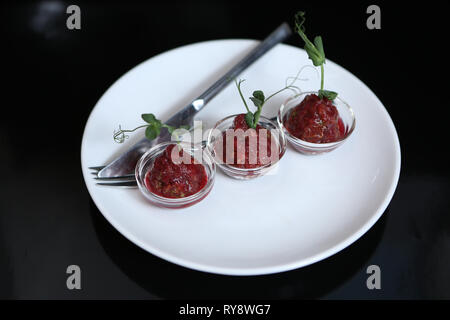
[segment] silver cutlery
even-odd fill
[[[177,127],[181,125],[192,125],[194,117],[204,106],[244,70],[277,44],[283,41],[291,35],[292,31],[287,23],[283,23],[245,57],[210,87],[201,95],[171,117],[166,123],[173,126]],[[168,131],[163,129],[158,137],[151,141],[145,138],[141,140],[134,145],[127,151],[107,165],[105,166],[89,167],[93,170],[99,185],[122,186],[129,186],[133,183],[137,182],[129,180],[138,160],[146,150],[159,143],[170,140],[170,135]],[[106,178],[116,178],[114,179],[104,179]]]
[[[95,175],[94,179],[97,181],[97,185],[105,186],[128,187],[137,187],[137,183],[136,181],[135,174],[127,174],[122,176],[106,177],[99,177],[98,174],[99,171],[105,168],[105,166],[97,166],[95,167],[89,167],[90,170],[92,170],[91,174]]]

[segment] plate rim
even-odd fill
[[[132,233],[125,230],[116,220],[104,213],[108,211],[103,205],[92,196],[92,191],[87,181],[90,176],[87,167],[83,166],[83,159],[86,129],[92,120],[94,111],[105,95],[109,91],[129,74],[147,62],[172,52],[194,46],[209,44],[215,42],[234,42],[251,43],[258,44],[260,40],[240,38],[232,38],[230,39],[218,39],[202,41],[179,46],[157,54],[139,63],[123,74],[110,85],[96,102],[90,113],[83,130],[80,153],[81,167],[84,181],[90,197],[106,220],[119,232],[130,241],[147,252],[165,260],[183,267],[203,272],[225,275],[236,276],[251,276],[271,274],[289,271],[310,265],[325,259],[343,250],[355,242],[367,232],[379,219],[383,214],[394,196],[399,181],[401,168],[401,149],[398,134],[394,124],[385,106],[370,88],[361,80],[352,73],[343,67],[329,59],[335,66],[348,74],[375,98],[377,103],[382,106],[382,111],[386,117],[388,125],[393,135],[395,155],[395,162],[394,173],[390,182],[390,187],[378,208],[366,222],[356,231],[326,250],[306,258],[290,263],[282,263],[271,266],[244,268],[214,266],[180,258],[175,255],[169,254],[138,239]],[[304,51],[302,48],[282,43],[277,45]]]

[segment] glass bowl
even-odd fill
[[[261,115],[258,124],[268,130],[269,130],[277,145],[277,149],[274,158],[269,160],[271,161],[255,168],[240,168],[224,162],[216,151],[215,147],[222,137],[223,133],[232,128],[234,119],[239,114],[234,114],[223,119],[217,122],[213,128],[209,132],[206,144],[206,148],[213,160],[219,168],[221,168],[224,173],[231,177],[238,179],[250,179],[258,177],[265,174],[273,168],[281,159],[285,152],[287,143],[286,137],[280,128],[277,123]]]
[[[345,127],[345,137],[335,142],[325,143],[314,143],[299,139],[291,134],[284,125],[284,118],[292,111],[290,110],[300,104],[307,95],[312,94],[318,95],[318,92],[304,92],[288,99],[281,105],[277,117],[277,121],[291,145],[298,151],[304,154],[312,155],[325,153],[334,150],[345,142],[354,130],[355,126],[355,116],[351,107],[338,96],[333,102],[334,105],[337,109]]]
[[[216,166],[207,152],[202,148],[200,144],[195,145],[185,142],[178,143],[183,149],[183,150],[187,152],[196,160],[203,165],[207,174],[207,184],[198,192],[189,196],[181,198],[167,198],[154,193],[147,188],[145,182],[147,172],[151,169],[156,158],[163,153],[166,148],[167,147],[172,144],[177,144],[177,142],[172,141],[159,144],[148,150],[138,161],[135,170],[136,180],[140,191],[149,201],[158,206],[169,208],[182,208],[187,207],[199,202],[207,196],[211,190],[213,186],[215,178]]]

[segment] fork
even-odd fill
[[[110,186],[130,188],[136,188],[137,184],[136,179],[134,174],[129,174],[120,176],[110,177],[100,177],[98,176],[98,172],[104,168],[106,166],[97,166],[93,167],[89,167],[90,170],[92,170],[91,174],[95,175],[94,179],[99,182],[95,184],[102,186]]]

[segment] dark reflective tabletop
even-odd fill
[[[189,3],[185,2],[76,2],[81,10],[81,30],[69,30],[66,25],[68,3],[54,0],[44,1],[3,3],[1,8],[2,56],[2,130],[0,136],[1,197],[0,202],[0,298],[27,299],[70,299],[237,298],[410,299],[450,298],[450,254],[449,171],[446,142],[449,136],[446,111],[448,107],[447,88],[436,74],[448,74],[440,36],[445,26],[444,12],[438,3],[419,8],[381,4],[381,30],[367,29],[367,7],[372,3],[322,5],[278,1],[276,5],[222,1]],[[292,24],[293,13],[303,8],[315,23],[308,27],[311,35],[320,34],[326,41],[327,57],[352,72],[371,88],[387,108],[398,131],[402,154],[401,176],[395,195],[381,219],[360,239],[334,256],[305,268],[273,275],[250,277],[231,277],[198,272],[169,263],[142,250],[126,239],[107,222],[90,198],[81,175],[80,148],[83,129],[90,112],[106,89],[128,70],[156,54],[190,43],[215,39],[232,38],[262,39],[284,20]],[[82,290],[67,290],[68,265],[77,265],[81,267]],[[380,267],[381,289],[368,290],[366,282],[369,276],[366,269],[373,264]],[[302,46],[295,36],[285,43]]]

